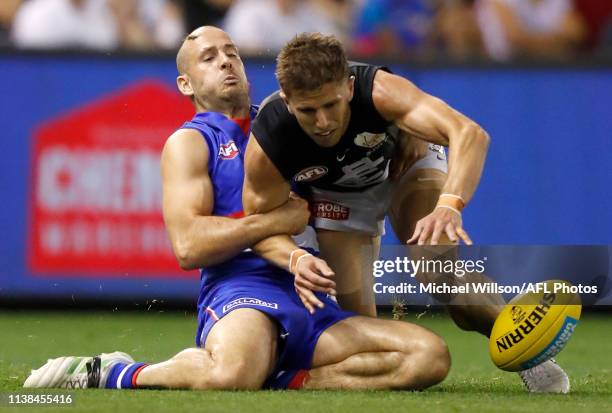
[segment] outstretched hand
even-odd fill
[[[426,245],[427,241],[430,239],[429,245],[437,245],[442,234],[446,234],[451,242],[456,242],[460,239],[467,245],[472,245],[472,241],[467,233],[462,226],[462,218],[460,213],[450,209],[442,207],[436,207],[434,211],[417,222],[414,233],[410,239],[405,242],[408,244]]]

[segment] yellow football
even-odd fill
[[[495,365],[505,371],[518,371],[527,369],[539,364],[553,357],[561,351],[571,336],[578,322],[581,312],[581,303],[580,296],[572,290],[572,285],[566,281],[558,280],[550,280],[535,284],[528,284],[525,292],[511,300],[497,317],[490,336],[489,345],[490,356]]]

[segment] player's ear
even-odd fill
[[[290,105],[286,94],[281,90],[279,95],[285,104],[290,114],[294,114]]]
[[[351,101],[353,97],[354,93],[354,90],[355,76],[351,75],[352,76],[349,76],[347,85],[349,89],[349,101]]]
[[[190,97],[194,95],[194,92],[189,79],[185,74],[183,74],[178,76],[176,80],[177,86],[179,90],[182,95]]]

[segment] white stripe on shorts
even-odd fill
[[[136,364],[137,363],[130,363],[132,364],[128,364],[121,372],[118,377],[116,384],[117,389],[121,389],[122,388],[121,385],[122,380],[125,374],[130,367]]]

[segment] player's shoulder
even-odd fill
[[[268,96],[260,103],[259,107],[259,111],[260,113],[262,109],[271,104],[273,108],[274,107],[280,104],[284,104],[284,102],[283,102],[280,94],[280,90],[277,90]]]
[[[162,152],[189,152],[195,150],[199,150],[208,152],[208,148],[203,138],[205,136],[200,130],[192,128],[180,128],[170,135],[167,139]]]
[[[377,109],[374,103],[373,96],[375,85],[376,74],[380,71],[391,72],[387,67],[364,63],[351,61],[349,64],[349,73],[354,79],[354,94],[351,103],[352,110],[357,114],[357,118],[364,116],[367,117],[373,112],[377,113]]]
[[[180,135],[184,135],[191,136],[193,140],[198,137],[212,147],[216,147],[224,143],[229,139],[231,139],[228,135],[220,120],[221,118],[226,119],[224,116],[214,112],[203,112],[195,115],[191,120],[184,123],[177,131]]]
[[[349,73],[354,76],[355,76],[358,81],[361,78],[373,78],[376,73],[380,70],[390,73],[393,73],[389,68],[385,66],[367,63],[354,61],[349,61]]]
[[[208,166],[211,152],[210,144],[204,139],[200,131],[188,128],[182,128],[177,130],[171,135],[167,139],[162,150],[161,158],[162,170],[167,171],[172,169],[200,171]]]
[[[349,74],[355,78],[355,90],[357,98],[369,98],[372,92],[376,75],[380,71],[392,73],[390,69],[385,66],[383,66],[366,63],[350,61],[349,64]]]
[[[349,70],[352,72],[362,70],[366,70],[369,68],[373,67],[377,67],[378,66],[369,63],[356,61],[350,61],[348,62]]]
[[[292,116],[289,112],[284,101],[280,95],[280,91],[276,91],[264,99],[260,105],[258,113],[252,125],[252,131],[257,136],[264,133],[287,128],[292,124]]]

